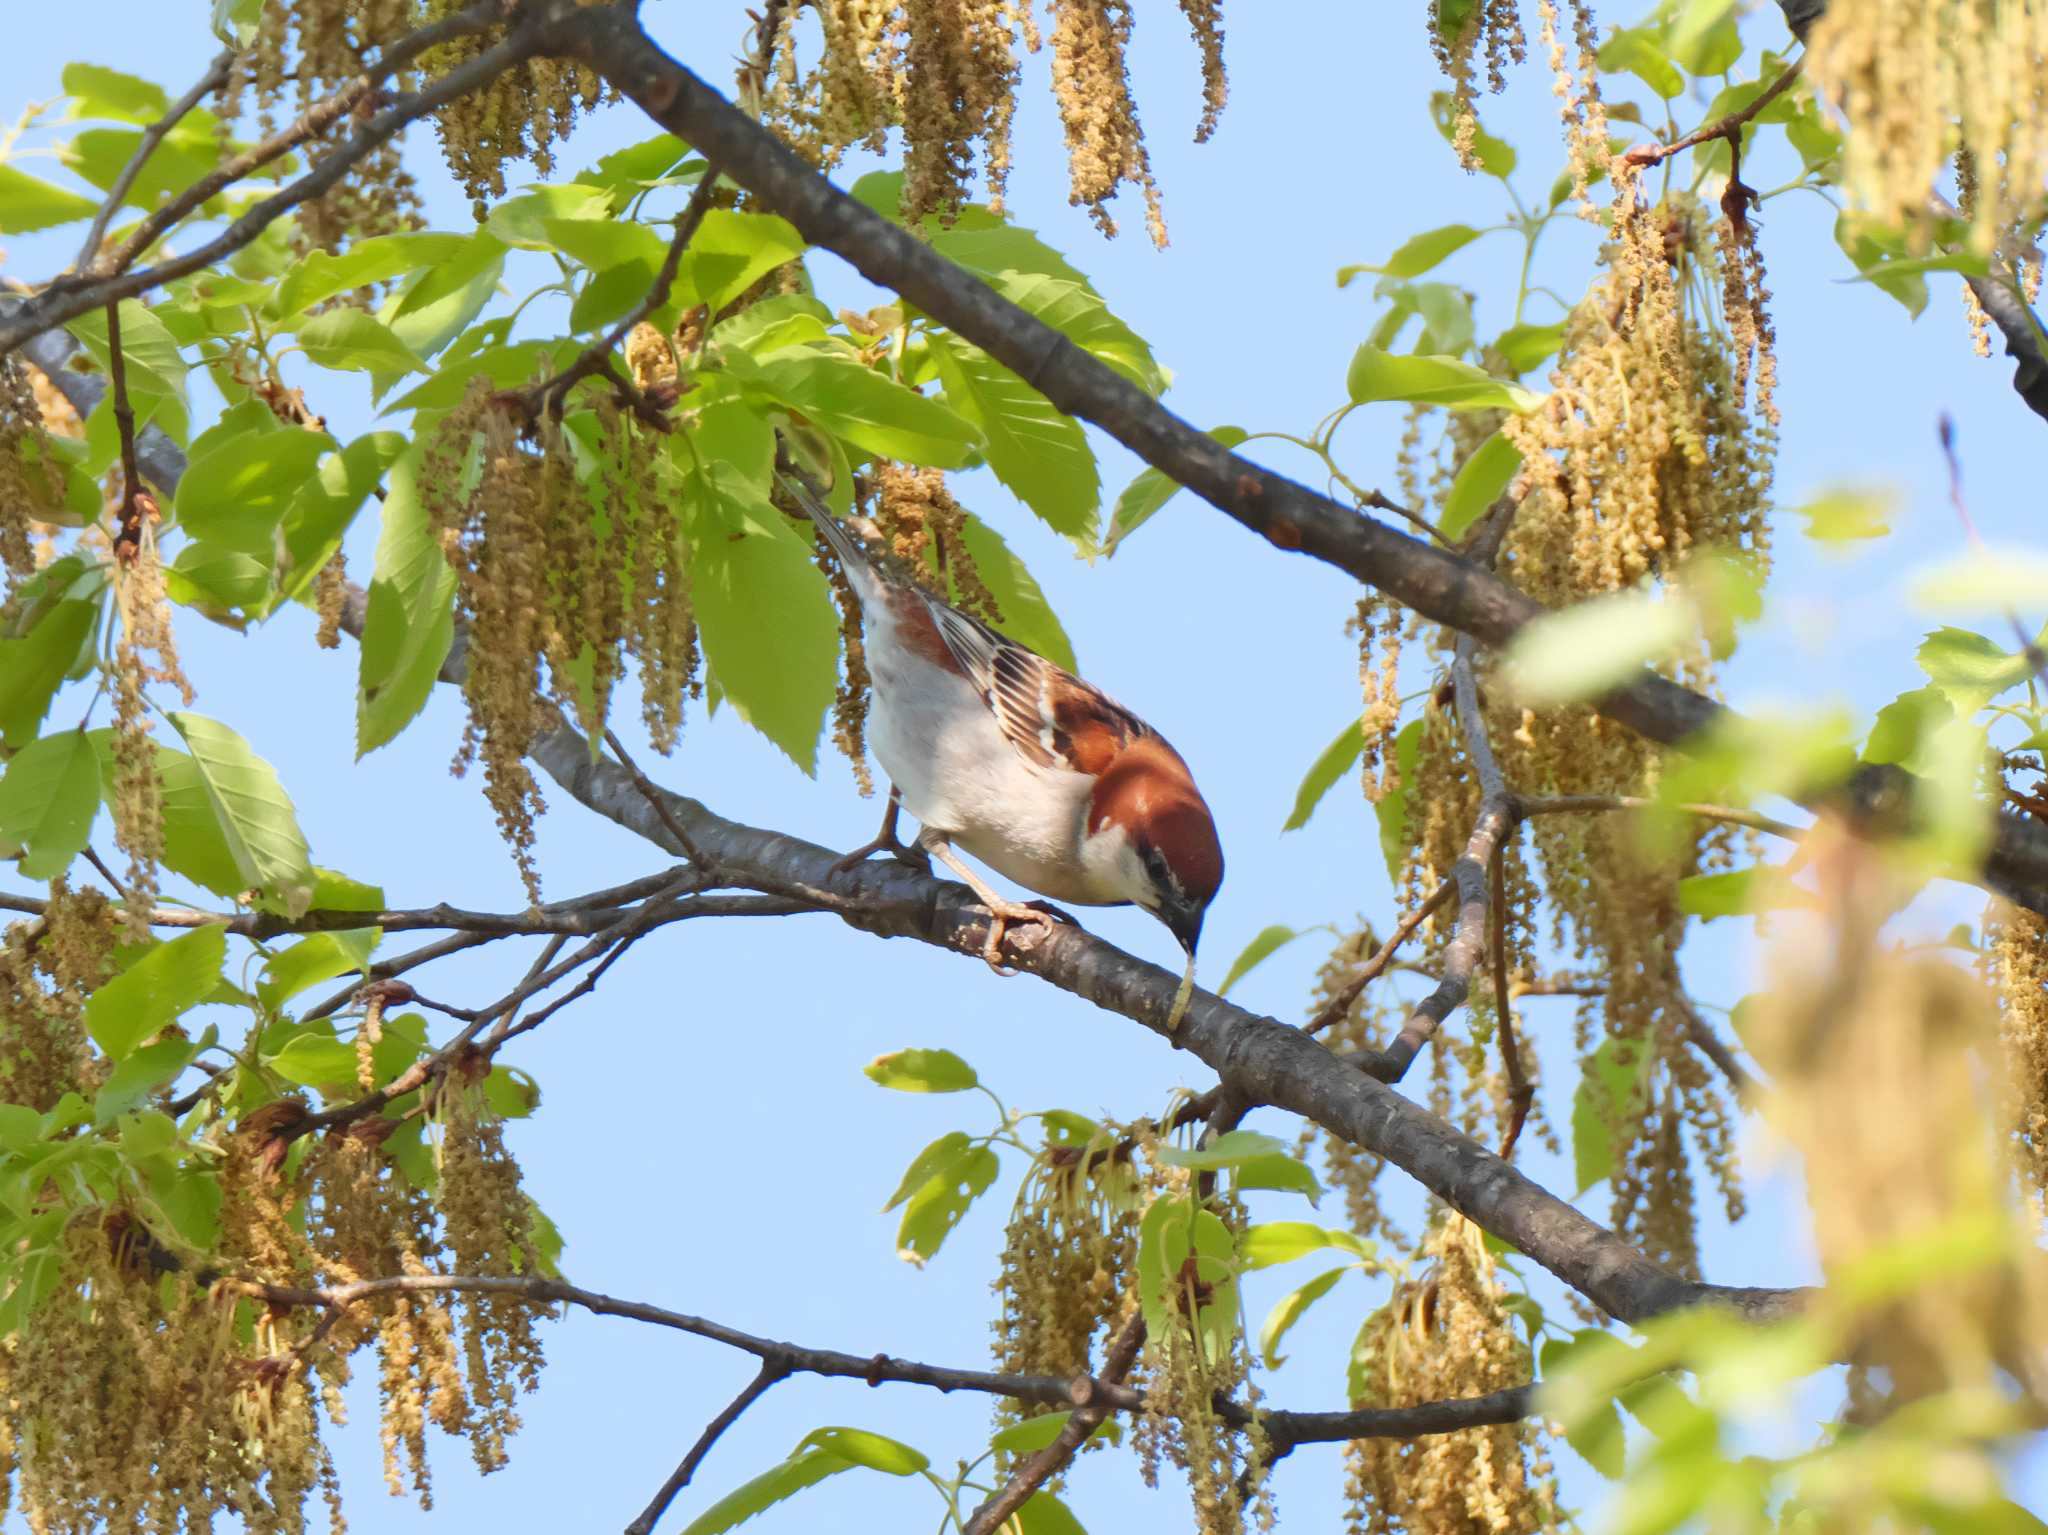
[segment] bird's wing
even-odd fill
[[[1033,764],[1099,775],[1122,749],[1136,739],[1156,734],[1143,721],[1088,683],[975,619],[930,596],[925,598],[940,637],[993,714],[1006,740]]]

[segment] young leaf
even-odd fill
[[[812,421],[868,453],[917,464],[951,468],[964,467],[980,444],[980,430],[950,409],[849,359],[824,353],[781,356],[761,365],[756,375],[759,385],[776,399],[799,410]]]
[[[1071,672],[1078,668],[1070,640],[1034,577],[996,531],[970,513],[961,526],[960,539],[1002,615],[1001,632]]]
[[[1235,1176],[1239,1189],[1263,1189],[1303,1194],[1314,1204],[1319,1202],[1322,1189],[1313,1172],[1297,1158],[1283,1151],[1246,1158],[1236,1167]]]
[[[1280,948],[1302,936],[1302,931],[1279,925],[1272,925],[1265,928],[1250,941],[1233,962],[1217,992],[1218,996],[1226,996],[1238,980]]]
[[[1285,1361],[1277,1350],[1285,1335],[1315,1301],[1326,1295],[1349,1270],[1343,1266],[1326,1271],[1288,1293],[1270,1311],[1261,1328],[1259,1340],[1260,1354],[1267,1368],[1276,1369]]]
[[[1395,761],[1401,786],[1384,791],[1374,807],[1381,849],[1391,879],[1398,883],[1413,838],[1406,811],[1407,785],[1413,781],[1419,762],[1423,721],[1415,718],[1401,729],[1395,738]]]
[[[59,877],[87,843],[99,806],[99,778],[96,756],[85,733],[71,729],[34,741],[17,753],[0,778],[0,839],[26,845],[18,866],[21,875],[34,881]]]
[[[1414,236],[1398,248],[1382,265],[1364,264],[1348,265],[1339,269],[1336,282],[1340,288],[1347,286],[1357,275],[1369,273],[1403,279],[1417,276],[1432,269],[1457,251],[1478,238],[1484,232],[1462,224],[1451,224]]]
[[[175,505],[178,522],[192,537],[268,561],[274,552],[280,520],[308,482],[321,458],[338,446],[326,433],[279,425],[267,430],[231,433],[211,443],[212,433],[202,434],[176,492]]]
[[[976,1198],[987,1190],[999,1172],[999,1159],[989,1147],[981,1145],[928,1181],[907,1203],[898,1231],[898,1256],[920,1267],[933,1256]]]
[[[1447,495],[1438,530],[1448,539],[1458,539],[1480,518],[1505,491],[1522,463],[1521,451],[1497,431],[1480,444],[1460,468]]]
[[[1518,632],[1507,648],[1506,667],[1516,698],[1529,706],[1541,706],[1595,697],[1627,681],[1644,665],[1669,653],[1693,631],[1696,621],[1687,604],[1675,599],[1632,590],[1593,599],[1541,616]]]
[[[329,369],[375,372],[381,375],[401,375],[421,368],[421,360],[382,322],[358,309],[334,308],[305,322],[297,331],[298,342],[312,362]]]
[[[1322,799],[1336,783],[1363,756],[1364,738],[1360,721],[1352,721],[1345,726],[1312,764],[1298,789],[1293,808],[1282,830],[1291,831],[1306,825]]]
[[[204,999],[219,981],[225,954],[225,929],[212,924],[153,947],[125,971],[100,986],[86,1001],[85,1020],[89,1034],[109,1058],[118,1062],[184,1012]]]
[[[879,1056],[863,1068],[865,1076],[879,1085],[896,1090],[923,1093],[947,1093],[971,1090],[979,1084],[974,1068],[955,1053],[942,1049],[907,1048]]]
[[[1571,1131],[1578,1194],[1612,1174],[1615,1155],[1614,1133],[1650,1064],[1651,1054],[1638,1043],[1609,1037],[1585,1063],[1574,1097]]]
[[[1087,284],[1044,273],[1008,269],[978,272],[996,291],[1153,396],[1163,392],[1171,376],[1158,364],[1146,342],[1110,310],[1102,298]]]
[[[104,66],[75,61],[64,65],[60,77],[64,93],[73,99],[68,116],[79,119],[109,119],[147,126],[168,114],[169,97],[160,86],[139,77]]]
[[[708,672],[743,719],[782,749],[805,773],[814,773],[820,728],[836,691],[838,631],[825,580],[796,539],[759,535],[698,539],[693,550],[693,593]]]
[[[1985,636],[1949,626],[1930,632],[1917,650],[1916,658],[1923,671],[1948,700],[1959,717],[1969,718],[2000,693],[2024,680],[2035,668],[2025,653],[2011,653]]]
[[[795,1454],[811,1447],[821,1449],[853,1464],[899,1477],[914,1475],[928,1468],[930,1460],[919,1451],[895,1439],[865,1430],[847,1427],[828,1427],[814,1430],[801,1441]]]
[[[1246,1267],[1254,1270],[1294,1261],[1313,1252],[1329,1249],[1342,1250],[1362,1259],[1370,1259],[1376,1250],[1373,1243],[1340,1228],[1326,1228],[1311,1222],[1291,1221],[1260,1222],[1245,1229],[1238,1241],[1238,1252]]]
[[[688,246],[670,302],[672,307],[686,308],[701,302],[716,313],[725,308],[768,272],[802,256],[806,243],[791,223],[778,215],[713,208],[704,217]]]
[[[314,1029],[290,1039],[266,1064],[280,1076],[300,1085],[316,1087],[343,1086],[353,1087],[357,1079],[358,1057],[354,1044],[334,1037],[331,1033]]]
[[[244,886],[260,889],[294,918],[309,908],[315,877],[293,806],[268,762],[257,756],[239,734],[219,722],[188,712],[173,712],[168,716],[190,749],[193,762]]]
[[[831,1476],[854,1468],[853,1463],[825,1450],[807,1447],[753,1478],[713,1504],[688,1525],[680,1535],[721,1535],[770,1507]]]
[[[318,982],[366,968],[381,931],[376,928],[310,934],[273,957],[265,967],[265,978],[257,985],[257,996],[266,1008],[273,1010]]]
[[[356,242],[342,255],[315,249],[293,266],[278,283],[271,300],[273,314],[286,320],[336,295],[449,261],[471,242],[469,237],[450,233],[411,231],[378,236]]]
[[[1014,1454],[1031,1454],[1050,1445],[1073,1415],[1069,1409],[1038,1414],[1001,1430],[991,1437],[989,1448]]]
[[[1059,411],[1039,392],[985,352],[952,335],[936,336],[933,351],[948,403],[983,435],[985,456],[998,479],[1051,528],[1085,546],[1094,539],[1101,488],[1094,454],[1079,423]]]
[[[1493,344],[1517,375],[1525,373],[1557,352],[1562,341],[1565,326],[1560,322],[1546,325],[1520,324],[1503,331]]]
[[[1273,1136],[1247,1130],[1233,1130],[1219,1136],[1204,1146],[1189,1148],[1167,1146],[1160,1150],[1159,1160],[1169,1165],[1198,1170],[1216,1170],[1235,1167],[1256,1158],[1271,1155],[1287,1155],[1285,1146]]]
[[[1865,488],[1841,486],[1826,491],[1795,509],[1806,521],[1806,534],[1820,543],[1836,543],[1880,537],[1887,533],[1898,506],[1897,493],[1887,488]]]
[[[424,704],[452,643],[455,578],[418,496],[416,479],[422,454],[417,445],[391,465],[360,650],[357,743],[358,757],[396,737]]]
[[[0,163],[0,234],[15,235],[28,233],[88,217],[96,211],[97,203],[93,200],[31,176],[10,164]]]
[[[1357,350],[1346,376],[1349,396],[1356,403],[1396,400],[1436,405],[1456,410],[1499,409],[1522,413],[1537,405],[1541,397],[1518,385],[1496,378],[1471,364],[1452,356],[1398,355],[1367,343]]]
[[[1122,541],[1163,507],[1183,487],[1156,469],[1148,468],[1138,474],[1118,498],[1103,550],[1104,555],[1113,555]],[[1208,435],[1223,447],[1233,449],[1246,440],[1249,434],[1240,427],[1225,425],[1211,429]]]
[[[894,1209],[935,1179],[946,1175],[966,1158],[973,1145],[967,1133],[955,1130],[947,1133],[924,1148],[907,1168],[895,1191],[882,1209],[883,1213]]]
[[[1013,1517],[1022,1535],[1087,1535],[1085,1528],[1076,1517],[1055,1494],[1037,1490],[1028,1497]],[[1116,1419],[1107,1419],[1105,1425],[1114,1427]]]
[[[1968,552],[1925,572],[1915,584],[1911,596],[1922,609],[1978,614],[2039,605],[2048,595],[2048,560],[2024,551],[2006,549]]]

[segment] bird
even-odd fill
[[[1183,949],[1189,966],[1168,1025],[1177,1026],[1192,985],[1194,957],[1207,911],[1221,884],[1225,863],[1214,819],[1185,761],[1160,733],[1103,691],[920,586],[877,557],[795,475],[780,476],[838,560],[860,605],[872,691],[867,740],[892,785],[881,832],[839,863],[843,870],[882,852],[914,863],[935,856],[964,881],[991,916],[982,956],[997,974],[1009,974],[999,955],[1010,924],[1053,924],[1055,913],[1000,896],[956,855],[962,849],[1009,880],[1055,902],[1094,906],[1137,905],[1163,922]],[[912,845],[899,840],[898,810],[908,810],[920,825]]]

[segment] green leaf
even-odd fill
[[[1123,540],[1161,509],[1182,487],[1157,469],[1147,468],[1134,478],[1118,498],[1103,551],[1104,555],[1113,555]],[[1211,429],[1208,435],[1225,449],[1235,449],[1250,435],[1240,427],[1226,425]]]
[[[1369,273],[1405,279],[1423,274],[1481,236],[1482,231],[1463,224],[1451,224],[1414,236],[1398,248],[1382,265],[1362,264],[1348,265],[1339,269],[1336,282],[1341,289],[1359,275]]]
[[[1030,1454],[1047,1447],[1055,1440],[1072,1416],[1071,1410],[1057,1410],[1036,1415],[998,1431],[989,1441],[991,1449],[1014,1454]]]
[[[264,612],[271,596],[272,572],[267,564],[256,556],[206,542],[187,542],[165,574],[167,592],[176,602],[193,608],[214,620],[240,629],[247,620]]]
[[[1256,1158],[1272,1155],[1287,1155],[1285,1145],[1273,1136],[1247,1130],[1233,1130],[1217,1137],[1205,1145],[1191,1148],[1165,1146],[1159,1151],[1159,1160],[1168,1165],[1199,1170],[1218,1170],[1236,1167]]]
[[[1989,270],[1989,257],[1972,251],[1940,252],[1926,256],[1883,260],[1859,271],[1854,281],[1894,282],[1901,278],[1932,272],[1957,272],[1968,276],[1985,277]]]
[[[356,308],[335,308],[306,321],[296,332],[299,344],[311,361],[324,368],[401,375],[423,367],[421,360],[384,323]]]
[[[224,839],[245,886],[261,890],[294,919],[308,909],[315,885],[306,844],[292,805],[268,762],[257,756],[241,736],[223,724],[189,712],[171,712],[168,717],[190,748],[192,759]]]
[[[1245,1159],[1235,1170],[1237,1186],[1242,1190],[1263,1189],[1303,1194],[1313,1204],[1319,1202],[1322,1188],[1312,1171],[1296,1157],[1282,1151]]]
[[[998,479],[1054,530],[1085,546],[1094,539],[1101,488],[1095,457],[1080,423],[1057,410],[1044,396],[982,350],[946,333],[935,337],[934,356],[949,404],[984,436],[984,454]]]
[[[966,1133],[956,1130],[943,1135],[921,1151],[906,1170],[895,1191],[882,1209],[883,1213],[894,1209],[935,1179],[945,1176],[965,1159],[974,1144]]]
[[[592,168],[577,174],[576,181],[616,192],[622,189],[635,190],[670,184],[673,173],[690,154],[689,146],[673,133],[663,132],[604,156]]]
[[[1363,753],[1364,737],[1360,721],[1354,720],[1343,727],[1310,767],[1297,791],[1293,808],[1283,826],[1283,831],[1292,831],[1306,825],[1321,801],[1335,784],[1358,762]]]
[[[1521,413],[1540,403],[1541,397],[1515,384],[1497,379],[1473,365],[1451,356],[1397,355],[1367,343],[1357,350],[1346,377],[1350,397],[1355,403],[1395,400],[1437,405],[1456,410],[1497,409]]]
[[[1650,1065],[1651,1055],[1639,1042],[1608,1037],[1585,1063],[1574,1098],[1571,1134],[1578,1194],[1612,1174],[1617,1150],[1615,1133]]]
[[[853,1468],[853,1463],[825,1450],[806,1448],[747,1482],[713,1504],[688,1525],[680,1535],[721,1535],[770,1507],[831,1476]]]
[[[129,394],[140,427],[145,418],[153,420],[182,446],[187,436],[186,385],[188,370],[177,339],[154,311],[135,300],[123,299],[118,308]],[[107,321],[103,308],[73,318],[66,327],[93,358],[103,373],[110,369]],[[94,411],[93,421],[101,419],[102,411]]]
[[[105,983],[88,998],[84,1017],[89,1034],[109,1058],[118,1062],[192,1006],[203,1000],[219,981],[225,956],[225,928],[212,924],[153,947],[124,972]]]
[[[1340,1250],[1368,1261],[1377,1253],[1375,1244],[1348,1231],[1300,1221],[1272,1221],[1248,1226],[1238,1239],[1238,1254],[1248,1269],[1255,1270],[1297,1260],[1314,1252],[1330,1249]]]
[[[728,306],[768,273],[803,255],[805,242],[794,226],[778,215],[713,208],[705,214],[686,251],[669,306],[684,309],[700,302],[716,313]]]
[[[123,205],[139,209],[154,209],[211,173],[221,161],[222,141],[212,132],[189,122],[157,143],[124,196]],[[65,166],[103,192],[107,192],[142,145],[143,130],[136,128],[98,128],[81,132],[58,149]],[[217,214],[226,206],[218,193],[201,205],[202,213]],[[251,173],[274,178],[274,167]]]
[[[971,1065],[955,1053],[942,1049],[909,1048],[880,1055],[863,1068],[864,1074],[878,1085],[900,1091],[924,1093],[948,1093],[970,1090],[978,1086],[978,1077]]]
[[[354,243],[344,254],[336,255],[317,249],[293,266],[279,282],[272,297],[272,313],[286,319],[337,295],[450,261],[473,243],[471,237],[449,233],[414,231],[377,236]]]
[[[785,355],[760,365],[755,379],[774,397],[865,452],[912,463],[949,468],[965,467],[980,443],[980,430],[955,412],[847,358],[821,353]]]
[[[530,1116],[539,1105],[541,1094],[537,1081],[528,1073],[516,1067],[496,1066],[485,1078],[484,1091],[490,1109],[503,1118],[522,1118]]]
[[[26,845],[18,866],[21,876],[36,881],[56,879],[87,844],[99,806],[99,776],[95,752],[83,732],[72,730],[32,742],[15,756],[0,779],[0,839]]]
[[[693,541],[693,596],[709,675],[744,719],[783,750],[805,773],[814,773],[820,728],[836,692],[838,629],[826,582],[797,539],[778,536],[702,537]]]
[[[1795,509],[1806,521],[1806,534],[1818,542],[1833,543],[1880,537],[1888,533],[1899,503],[1897,492],[1889,487],[1840,486],[1829,489]]]
[[[441,352],[472,322],[497,291],[504,265],[506,246],[481,229],[468,237],[451,257],[409,276],[380,308],[377,316],[407,348],[420,358],[430,358]],[[374,391],[380,399],[394,379],[379,373]]]
[[[370,585],[359,662],[357,751],[358,757],[394,738],[423,706],[452,643],[455,578],[418,496],[417,477],[421,454],[417,445],[390,467],[373,578]]]
[[[376,927],[310,934],[271,958],[265,968],[265,978],[257,985],[257,996],[266,1009],[276,1010],[293,997],[324,980],[364,969],[381,933]]]
[[[1587,601],[1539,617],[1517,632],[1507,648],[1506,667],[1516,698],[1529,706],[1538,707],[1596,697],[1632,679],[1644,665],[1674,651],[1696,628],[1688,603],[1634,589]]]
[[[149,125],[167,116],[170,104],[165,90],[149,81],[105,66],[72,61],[63,67],[60,78],[64,93],[73,99],[70,114],[73,118],[103,118]]]
[[[1395,758],[1400,786],[1385,791],[1374,806],[1381,848],[1391,879],[1398,884],[1412,839],[1407,813],[1407,785],[1413,782],[1419,763],[1423,721],[1417,718],[1402,728],[1395,739]]]
[[[103,1127],[144,1102],[150,1094],[174,1081],[189,1066],[202,1047],[195,1041],[171,1037],[135,1051],[113,1069],[95,1096],[92,1122]]]
[[[1663,99],[1672,100],[1685,90],[1684,77],[1672,63],[1654,34],[1643,28],[1617,28],[1599,50],[1597,63],[1602,74],[1633,73]]]
[[[210,1251],[218,1237],[218,1215],[223,1196],[217,1177],[197,1166],[184,1165],[165,1169],[152,1169],[147,1178],[150,1195],[179,1238],[197,1251]]]
[[[1078,669],[1071,642],[1034,577],[994,529],[970,514],[962,524],[959,537],[1001,614],[1001,633],[1070,671]]]
[[[1949,701],[1958,716],[1967,720],[1997,695],[2027,678],[2034,667],[2025,653],[2010,653],[1987,637],[1951,626],[1929,632],[1915,655],[1922,670]]]
[[[1859,277],[1869,281],[1902,304],[1912,317],[1917,317],[1927,305],[1928,289],[1924,275],[1914,270],[1899,270],[1890,263],[1905,260],[1905,245],[1901,235],[1868,218],[1846,212],[1837,219],[1834,231],[1836,242],[1857,269]]]
[[[1687,915],[1710,921],[1720,917],[1751,914],[1756,910],[1759,869],[1752,867],[1709,874],[1684,877],[1678,882],[1677,895],[1680,910]]]
[[[916,1449],[892,1438],[857,1428],[825,1427],[813,1431],[801,1441],[795,1453],[811,1448],[821,1449],[855,1465],[901,1477],[916,1474],[929,1468],[929,1459]]]
[[[1736,22],[1736,0],[1684,0],[1670,24],[1668,39],[1670,57],[1689,73],[1699,77],[1723,75],[1739,60],[1743,45]],[[1702,121],[1714,121],[1715,113],[1702,114]]]
[[[55,694],[95,628],[100,606],[95,602],[64,599],[45,611],[31,629],[19,638],[0,639],[0,735],[11,744],[24,745],[35,736]]]
[[[389,469],[410,444],[402,433],[384,431],[368,433],[321,461],[316,472],[301,485],[282,518],[277,559],[277,604],[294,600],[307,590],[337,549],[346,530]]]
[[[1860,758],[1866,762],[1877,764],[1913,764],[1936,732],[1956,717],[1949,698],[1938,686],[1930,685],[1903,693],[1879,710]]]
[[[991,1186],[1000,1169],[999,1159],[989,1147],[980,1145],[930,1179],[906,1202],[898,1233],[898,1256],[920,1267],[934,1255],[974,1201]]]
[[[1277,1351],[1285,1335],[1314,1302],[1326,1295],[1349,1269],[1339,1266],[1316,1276],[1282,1297],[1270,1311],[1261,1328],[1259,1339],[1260,1355],[1268,1369],[1277,1369],[1285,1360]]]
[[[291,1039],[266,1062],[269,1068],[289,1081],[302,1085],[316,1087],[335,1086],[353,1089],[357,1081],[358,1057],[355,1044],[337,1039],[330,1031],[314,1028]]]
[[[0,163],[0,234],[15,235],[28,233],[89,217],[96,211],[97,205],[93,200],[31,176],[10,164]]]
[[[1041,1490],[1032,1493],[1012,1516],[1022,1535],[1087,1535],[1085,1528],[1076,1517],[1056,1495]]]
[[[1547,325],[1522,324],[1509,327],[1492,344],[1519,377],[1557,352],[1562,342],[1565,326],[1560,322]]]
[[[1237,981],[1280,948],[1302,936],[1302,931],[1280,925],[1270,925],[1262,930],[1250,941],[1233,962],[1217,992],[1218,996],[1226,996]]]
[[[517,248],[546,251],[556,248],[546,225],[550,219],[611,220],[612,210],[609,194],[602,188],[578,183],[531,186],[520,195],[499,202],[491,209],[485,226],[489,233],[503,244]]]
[[[1484,440],[1459,469],[1447,496],[1438,531],[1453,541],[1463,535],[1505,491],[1523,462],[1520,450],[1498,431]]]
[[[335,441],[324,433],[281,425],[267,431],[229,433],[212,442],[213,432],[203,434],[195,443],[189,465],[177,488],[175,504],[179,524],[195,538],[267,561],[274,553],[278,525],[324,455],[337,449]]]
[[[1626,1470],[1626,1440],[1618,1410],[1614,1402],[1610,1401],[1585,1415],[1576,1417],[1566,1428],[1567,1443],[1600,1474],[1613,1482],[1621,1480]]]
[[[1145,391],[1156,396],[1166,388],[1170,375],[1157,363],[1148,344],[1110,310],[1106,302],[1087,283],[1046,272],[1005,267],[993,270],[982,266],[975,272],[1005,297]],[[934,237],[934,246],[950,256],[961,247],[961,243]],[[970,254],[986,254],[986,248],[970,248]]]

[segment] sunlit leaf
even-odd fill
[[[225,955],[225,929],[211,924],[152,947],[124,972],[101,985],[87,1000],[84,1020],[89,1034],[110,1059],[119,1061],[209,994],[220,977]]]

